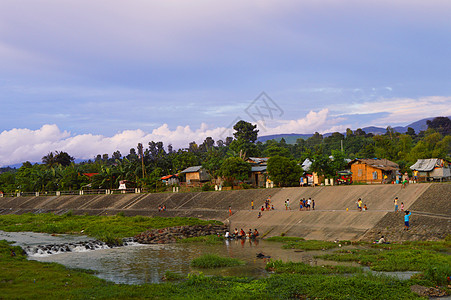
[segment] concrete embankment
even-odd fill
[[[397,240],[432,239],[444,238],[451,233],[451,216],[450,212],[451,204],[451,184],[412,184],[403,189],[398,185],[374,185],[298,188],[285,188],[274,194],[272,201],[277,211],[264,211],[262,218],[257,218],[258,211],[240,211],[229,219],[231,227],[241,229],[258,228],[260,232],[267,236],[285,235],[302,237],[308,239],[333,240],[337,239],[344,240],[373,240],[383,234]],[[399,207],[404,202],[404,208],[414,210],[411,218],[412,228],[409,232],[403,232],[403,213],[394,214],[394,205],[393,201],[395,197],[399,198]],[[299,199],[312,197],[315,201],[315,210],[305,211],[299,211]],[[356,203],[358,197],[362,199],[369,209],[362,212],[358,211]],[[284,201],[290,199],[290,210],[285,210]]]
[[[14,214],[51,212],[61,214],[71,210],[74,214],[112,215],[122,212],[126,215],[163,216],[181,216],[220,220],[235,228],[247,230],[257,228],[262,235],[271,236],[284,234],[288,236],[299,236],[308,239],[317,239],[328,240],[341,239],[356,240],[360,239],[373,240],[383,233],[398,240],[443,238],[451,233],[451,184],[412,184],[403,189],[398,185],[374,185],[303,187],[211,192],[182,193],[137,194],[54,196],[0,198],[0,214]],[[393,213],[394,206],[393,199],[397,196],[400,204],[404,201],[404,207],[413,211],[411,219],[412,226],[409,232],[402,232],[403,216],[401,212]],[[315,199],[315,210],[299,211],[299,201],[302,197]],[[257,218],[258,210],[270,195],[275,211],[264,211],[262,218]],[[358,198],[362,198],[363,202],[368,206],[368,211],[361,212],[357,211],[356,202]],[[158,205],[165,205],[168,211],[158,212]],[[284,201],[290,200],[290,210],[285,210]],[[229,218],[228,207],[232,207],[233,215]],[[255,208],[251,211],[250,204],[253,199]]]

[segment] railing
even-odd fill
[[[100,195],[123,194],[129,194],[136,193],[138,194],[144,192],[146,192],[139,188],[131,188],[127,189],[101,189],[81,190],[59,191],[34,192],[0,193],[0,197],[29,197],[50,196],[73,195]]]

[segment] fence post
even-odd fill
[[[60,191],[56,191],[56,196],[60,196],[61,194],[61,192]]]
[[[17,192],[17,197],[20,197],[21,195],[20,191],[18,194]]]
[[[39,197],[39,192],[35,192],[35,196],[38,197]]]

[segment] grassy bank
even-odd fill
[[[109,216],[90,216],[86,215],[80,216],[69,213],[61,215],[55,215],[50,213],[44,214],[33,214],[30,213],[22,215],[4,215],[0,216],[0,230],[16,232],[25,231],[48,233],[62,234],[66,233],[71,234],[84,234],[106,242],[118,242],[123,238],[133,236],[149,229],[156,229],[177,226],[215,224],[220,223],[216,221],[206,221],[193,218],[187,218],[177,217],[171,218],[138,216],[132,217],[125,217],[121,215]]]
[[[135,285],[114,284],[100,279],[91,274],[86,273],[79,270],[72,270],[58,264],[29,261],[21,253],[20,248],[16,247],[12,248],[8,243],[0,240],[0,287],[2,299],[125,299],[129,298],[174,299],[286,299],[297,298],[304,299],[308,298],[327,299],[417,299],[416,295],[411,292],[406,282],[383,276],[375,276],[362,274],[350,277],[314,275],[286,274],[274,275],[265,279],[255,279],[232,277],[209,277],[201,275],[190,275],[181,282],[171,283]],[[11,257],[11,248],[15,251],[16,255]]]

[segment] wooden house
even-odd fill
[[[192,185],[197,186],[195,185],[200,185],[204,182],[210,181],[211,178],[207,171],[201,166],[194,166],[186,169],[181,172],[181,174],[185,174],[186,176],[186,184],[188,185]]]
[[[399,171],[399,165],[389,160],[385,159],[355,159],[350,161],[348,165],[350,167],[352,174],[352,181],[357,183],[360,182],[371,183],[375,183],[392,182]]]
[[[416,163],[409,168],[413,170],[414,176],[416,175],[418,181],[437,180],[443,181],[444,180],[451,180],[451,174],[450,163],[444,159],[434,158],[429,159],[418,159]]]
[[[251,173],[248,181],[252,186],[257,187],[264,187],[267,179],[267,162],[269,158],[267,157],[250,157],[245,161],[248,162],[251,166]]]

